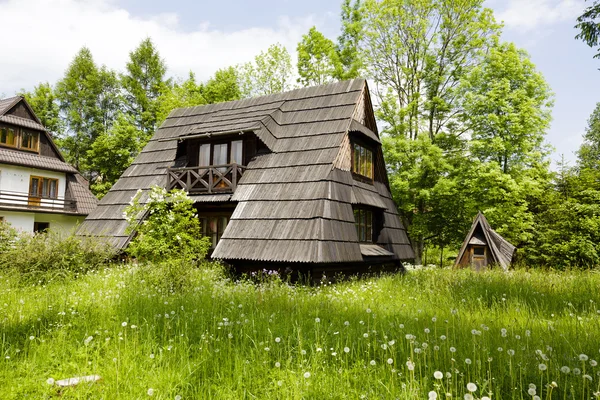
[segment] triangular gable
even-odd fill
[[[363,87],[361,96],[357,104],[352,118],[360,123],[366,127],[371,131],[375,133],[375,135],[379,136],[375,117],[368,87],[366,80]]]
[[[490,253],[494,262],[498,264],[506,271],[511,263],[515,248],[515,247],[492,229],[484,215],[480,211],[474,221],[472,226],[463,243],[455,262],[455,267],[458,265],[472,239],[476,237],[476,233],[482,232],[484,237],[484,241],[490,250]]]
[[[9,104],[1,109],[0,110],[0,115],[13,115],[22,118],[28,119],[36,122],[42,126],[40,119],[36,115],[33,110],[24,97],[20,96],[16,96],[11,104]]]

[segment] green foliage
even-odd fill
[[[43,126],[54,135],[60,134],[63,129],[63,122],[60,117],[60,108],[56,96],[55,91],[49,83],[40,83],[34,87],[33,92],[27,92],[22,90],[20,94],[24,97],[31,107],[36,115],[40,120]]]
[[[87,154],[90,161],[90,166],[92,170],[96,172],[97,176],[90,184],[90,189],[98,198],[102,198],[128,167],[141,150],[145,144],[145,136],[123,115],[119,115],[112,127],[109,131],[104,132],[95,140]]]
[[[167,67],[165,62],[161,57],[150,38],[145,38],[136,49],[129,54],[129,60],[126,65],[126,71],[121,77],[121,84],[124,91],[124,101],[127,112],[132,119],[138,130],[143,131],[148,140],[157,128],[157,117],[158,99],[165,89],[169,82],[165,78]]]
[[[18,237],[18,233],[16,229],[13,228],[10,224],[3,220],[0,223],[0,254],[1,254],[12,249],[13,246]]]
[[[361,53],[360,52],[360,43],[363,38],[363,14],[361,8],[361,0],[355,0],[353,4],[351,0],[344,0],[342,4],[341,19],[342,32],[337,41],[336,49],[337,57],[340,62],[336,64],[337,68],[335,72],[334,77],[339,80],[344,80],[358,78],[362,72],[364,67]]]
[[[11,235],[12,245],[0,252],[0,270],[13,270],[17,272],[20,280],[26,283],[44,282],[61,277],[67,277],[85,273],[91,270],[95,270],[108,264],[115,255],[115,252],[111,245],[96,237],[77,237],[74,233],[66,234],[50,230],[43,233],[39,233],[34,235],[23,233],[15,236],[14,232],[8,234]]]
[[[93,178],[94,175],[90,168],[90,161],[87,157],[87,153],[96,138],[111,127],[113,117],[119,108],[118,83],[115,73],[103,67],[99,69],[96,65],[89,49],[84,47],[78,53],[67,69],[63,78],[56,84],[56,94],[64,120],[66,131],[56,140],[65,153],[66,159],[82,172],[87,178]]]
[[[299,75],[298,82],[305,86],[320,85],[328,83],[332,81],[336,71],[342,68],[333,42],[328,39],[313,26],[306,35],[303,35],[302,40],[297,46],[298,58],[297,66]]]
[[[597,104],[588,121],[588,125],[585,133],[583,137],[584,141],[578,152],[578,156],[579,164],[582,169],[588,169],[600,172],[600,103]]]
[[[387,125],[389,133],[414,139],[422,132],[427,132],[433,141],[439,133],[460,134],[461,130],[456,118],[462,113],[456,88],[461,80],[481,59],[482,55],[500,32],[500,27],[495,21],[491,10],[482,7],[483,0],[454,1],[450,0],[368,0],[364,3],[362,22],[363,26],[362,57],[367,68],[367,74],[378,86],[377,94],[380,105],[377,116]]]
[[[477,384],[473,397],[509,400],[531,399],[530,384],[536,385],[536,395],[543,399],[591,399],[598,388],[600,325],[600,275],[595,271],[524,271],[476,273],[444,269],[418,270],[404,274],[312,287],[292,286],[272,280],[260,285],[225,278],[220,267],[208,265],[192,271],[188,290],[172,290],[150,283],[139,266],[112,267],[74,280],[34,287],[15,284],[16,277],[2,273],[0,316],[2,327],[0,385],[3,399],[96,398],[117,399],[242,399],[250,397],[261,399],[428,399],[432,390],[438,398],[465,399],[468,382]],[[50,378],[58,379],[97,374],[102,381],[65,388],[45,383]],[[442,380],[434,377],[435,371],[443,372]]]
[[[581,40],[589,46],[592,47],[600,46],[600,1],[594,0],[593,4],[585,9],[582,15],[578,17],[576,26],[580,31],[575,38]],[[600,47],[597,54],[593,58],[600,58]]]
[[[195,76],[191,71],[187,80],[179,82],[175,82],[173,86],[165,89],[161,95],[157,100],[157,105],[156,122],[157,126],[161,124],[175,108],[187,107],[206,104],[206,101],[203,95],[203,88],[202,84],[197,84]]]
[[[262,52],[255,57],[254,61],[243,64],[238,67],[238,75],[242,97],[248,98],[266,95],[285,91],[291,88],[290,81],[292,74],[292,69],[291,58],[285,47],[278,43],[270,46],[266,52]]]
[[[238,71],[233,67],[227,67],[229,68],[220,69],[215,72],[214,76],[205,83],[203,89],[203,96],[208,104],[212,104],[240,99],[242,95],[239,84]]]
[[[501,167],[504,173],[508,173],[515,169],[518,173],[536,161],[540,161],[547,153],[543,147],[544,136],[549,126],[551,118],[550,112],[552,95],[548,85],[541,74],[537,71],[525,52],[516,48],[513,43],[503,43],[492,47],[481,64],[473,68],[463,81],[464,98],[463,107],[465,112],[464,119],[471,132],[470,152],[483,161],[496,161]]]
[[[133,198],[130,205],[125,210],[125,215],[129,225],[129,232],[136,235],[127,248],[128,253],[141,261],[160,262],[180,262],[189,263],[194,260],[200,260],[204,258],[210,247],[209,239],[201,236],[200,223],[193,206],[193,202],[184,191],[178,190],[167,191],[163,188],[155,186],[149,191],[147,200],[143,205],[140,201],[142,195],[141,191]]]

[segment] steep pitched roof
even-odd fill
[[[505,239],[492,229],[484,215],[480,211],[474,220],[472,227],[467,235],[459,253],[456,259],[455,266],[459,263],[463,256],[469,244],[474,244],[487,245],[489,248],[494,262],[500,265],[504,270],[508,269],[512,261],[516,248]],[[483,233],[483,237],[477,237],[476,233],[480,232]]]
[[[22,166],[44,170],[63,172],[67,173],[67,190],[76,202],[76,209],[74,214],[87,215],[96,207],[98,200],[90,191],[88,187],[88,182],[80,175],[79,171],[69,164],[65,162],[64,158],[50,135],[26,100],[21,96],[15,96],[10,98],[0,99],[0,122],[37,130],[46,137],[48,143],[54,151],[57,157],[51,157],[5,148],[0,148],[0,163]],[[30,114],[31,118],[24,118],[10,113],[10,111],[21,103]]]
[[[349,151],[348,131],[360,130],[373,141],[379,142],[374,123],[370,130],[357,122],[363,120],[361,104],[367,104],[368,89],[364,80],[358,79],[250,99],[174,110],[140,154],[82,225],[80,233],[108,233],[117,247],[123,248],[129,240],[126,230],[127,224],[122,216],[123,210],[139,188],[146,191],[151,185],[166,185],[166,168],[174,165],[178,140],[251,131],[272,151],[268,154],[256,156],[248,165],[231,199],[237,206],[225,231],[213,254],[214,258],[318,263],[363,261],[354,222],[352,204],[366,204],[383,210],[385,225],[378,242],[400,259],[412,258],[413,254],[404,228],[400,222],[387,185],[387,180],[370,185],[362,184],[352,179],[348,160],[339,154]]]

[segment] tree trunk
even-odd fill
[[[417,238],[419,239],[415,239],[412,243],[412,247],[415,255],[415,259],[414,264],[417,265],[422,265],[422,258],[424,247],[424,243],[423,238]]]

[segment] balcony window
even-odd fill
[[[56,199],[58,196],[58,179],[40,177],[32,176],[30,179],[29,197]]]
[[[0,144],[7,146],[14,147],[18,144],[16,140],[17,136],[14,129],[9,127],[1,126],[0,127]]]
[[[357,143],[352,143],[352,172],[357,175],[373,180],[373,152],[369,149]]]
[[[199,166],[223,165],[236,163],[237,164],[242,165],[243,157],[243,140],[237,140],[228,142],[216,143],[201,144],[199,151]]]
[[[24,149],[34,151],[38,151],[39,141],[39,133],[30,131],[22,130],[21,133],[21,148]]]

